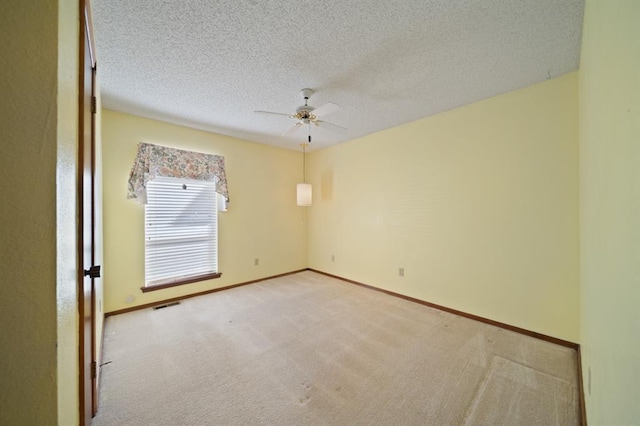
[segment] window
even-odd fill
[[[217,195],[215,182],[165,177],[158,177],[146,183],[147,203],[145,207],[145,286],[142,291],[147,291],[219,277],[217,261]]]

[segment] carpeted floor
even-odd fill
[[[410,302],[308,271],[185,300],[179,305],[158,310],[147,309],[107,318],[106,324],[99,411],[92,425],[547,425],[580,425],[576,357],[574,350]]]

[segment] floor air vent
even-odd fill
[[[173,302],[161,305],[154,306],[152,309],[155,310],[161,309],[177,305],[178,305],[181,303],[178,301],[174,302]]]

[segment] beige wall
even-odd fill
[[[580,74],[581,262],[581,336],[588,420],[591,425],[637,425],[640,418],[640,119],[640,2],[635,0],[599,1],[587,0],[586,4]]]
[[[105,313],[116,310],[301,269],[307,266],[307,246],[304,208],[296,206],[295,185],[301,178],[302,153],[249,142],[233,138],[107,110],[103,110],[102,124],[104,180],[104,221],[105,243],[104,261],[105,277]],[[145,142],[225,156],[231,203],[228,210],[219,215],[219,267],[222,274],[222,278],[142,294],[140,289],[144,284],[144,208],[138,202],[127,199],[127,181],[139,142]],[[254,265],[254,258],[259,258],[259,266]]]
[[[579,333],[578,236],[577,74],[573,73],[562,77],[312,153],[309,158],[309,178],[314,187],[314,204],[309,211],[309,267],[480,316],[571,341],[577,342]],[[405,277],[399,277],[399,267],[405,268]]]
[[[0,375],[2,383],[0,390],[0,424],[77,424],[77,340],[75,278],[75,175],[76,149],[77,23],[78,3],[50,1],[27,2],[18,0],[0,2],[0,92],[3,98],[0,104],[2,154],[0,158],[0,178],[3,201],[0,205],[1,241],[0,269],[2,273],[0,287]]]

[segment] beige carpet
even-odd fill
[[[478,425],[579,425],[576,355],[574,350],[436,310],[309,271],[182,301],[180,305],[158,310],[148,309],[107,318],[99,411],[92,425]]]

